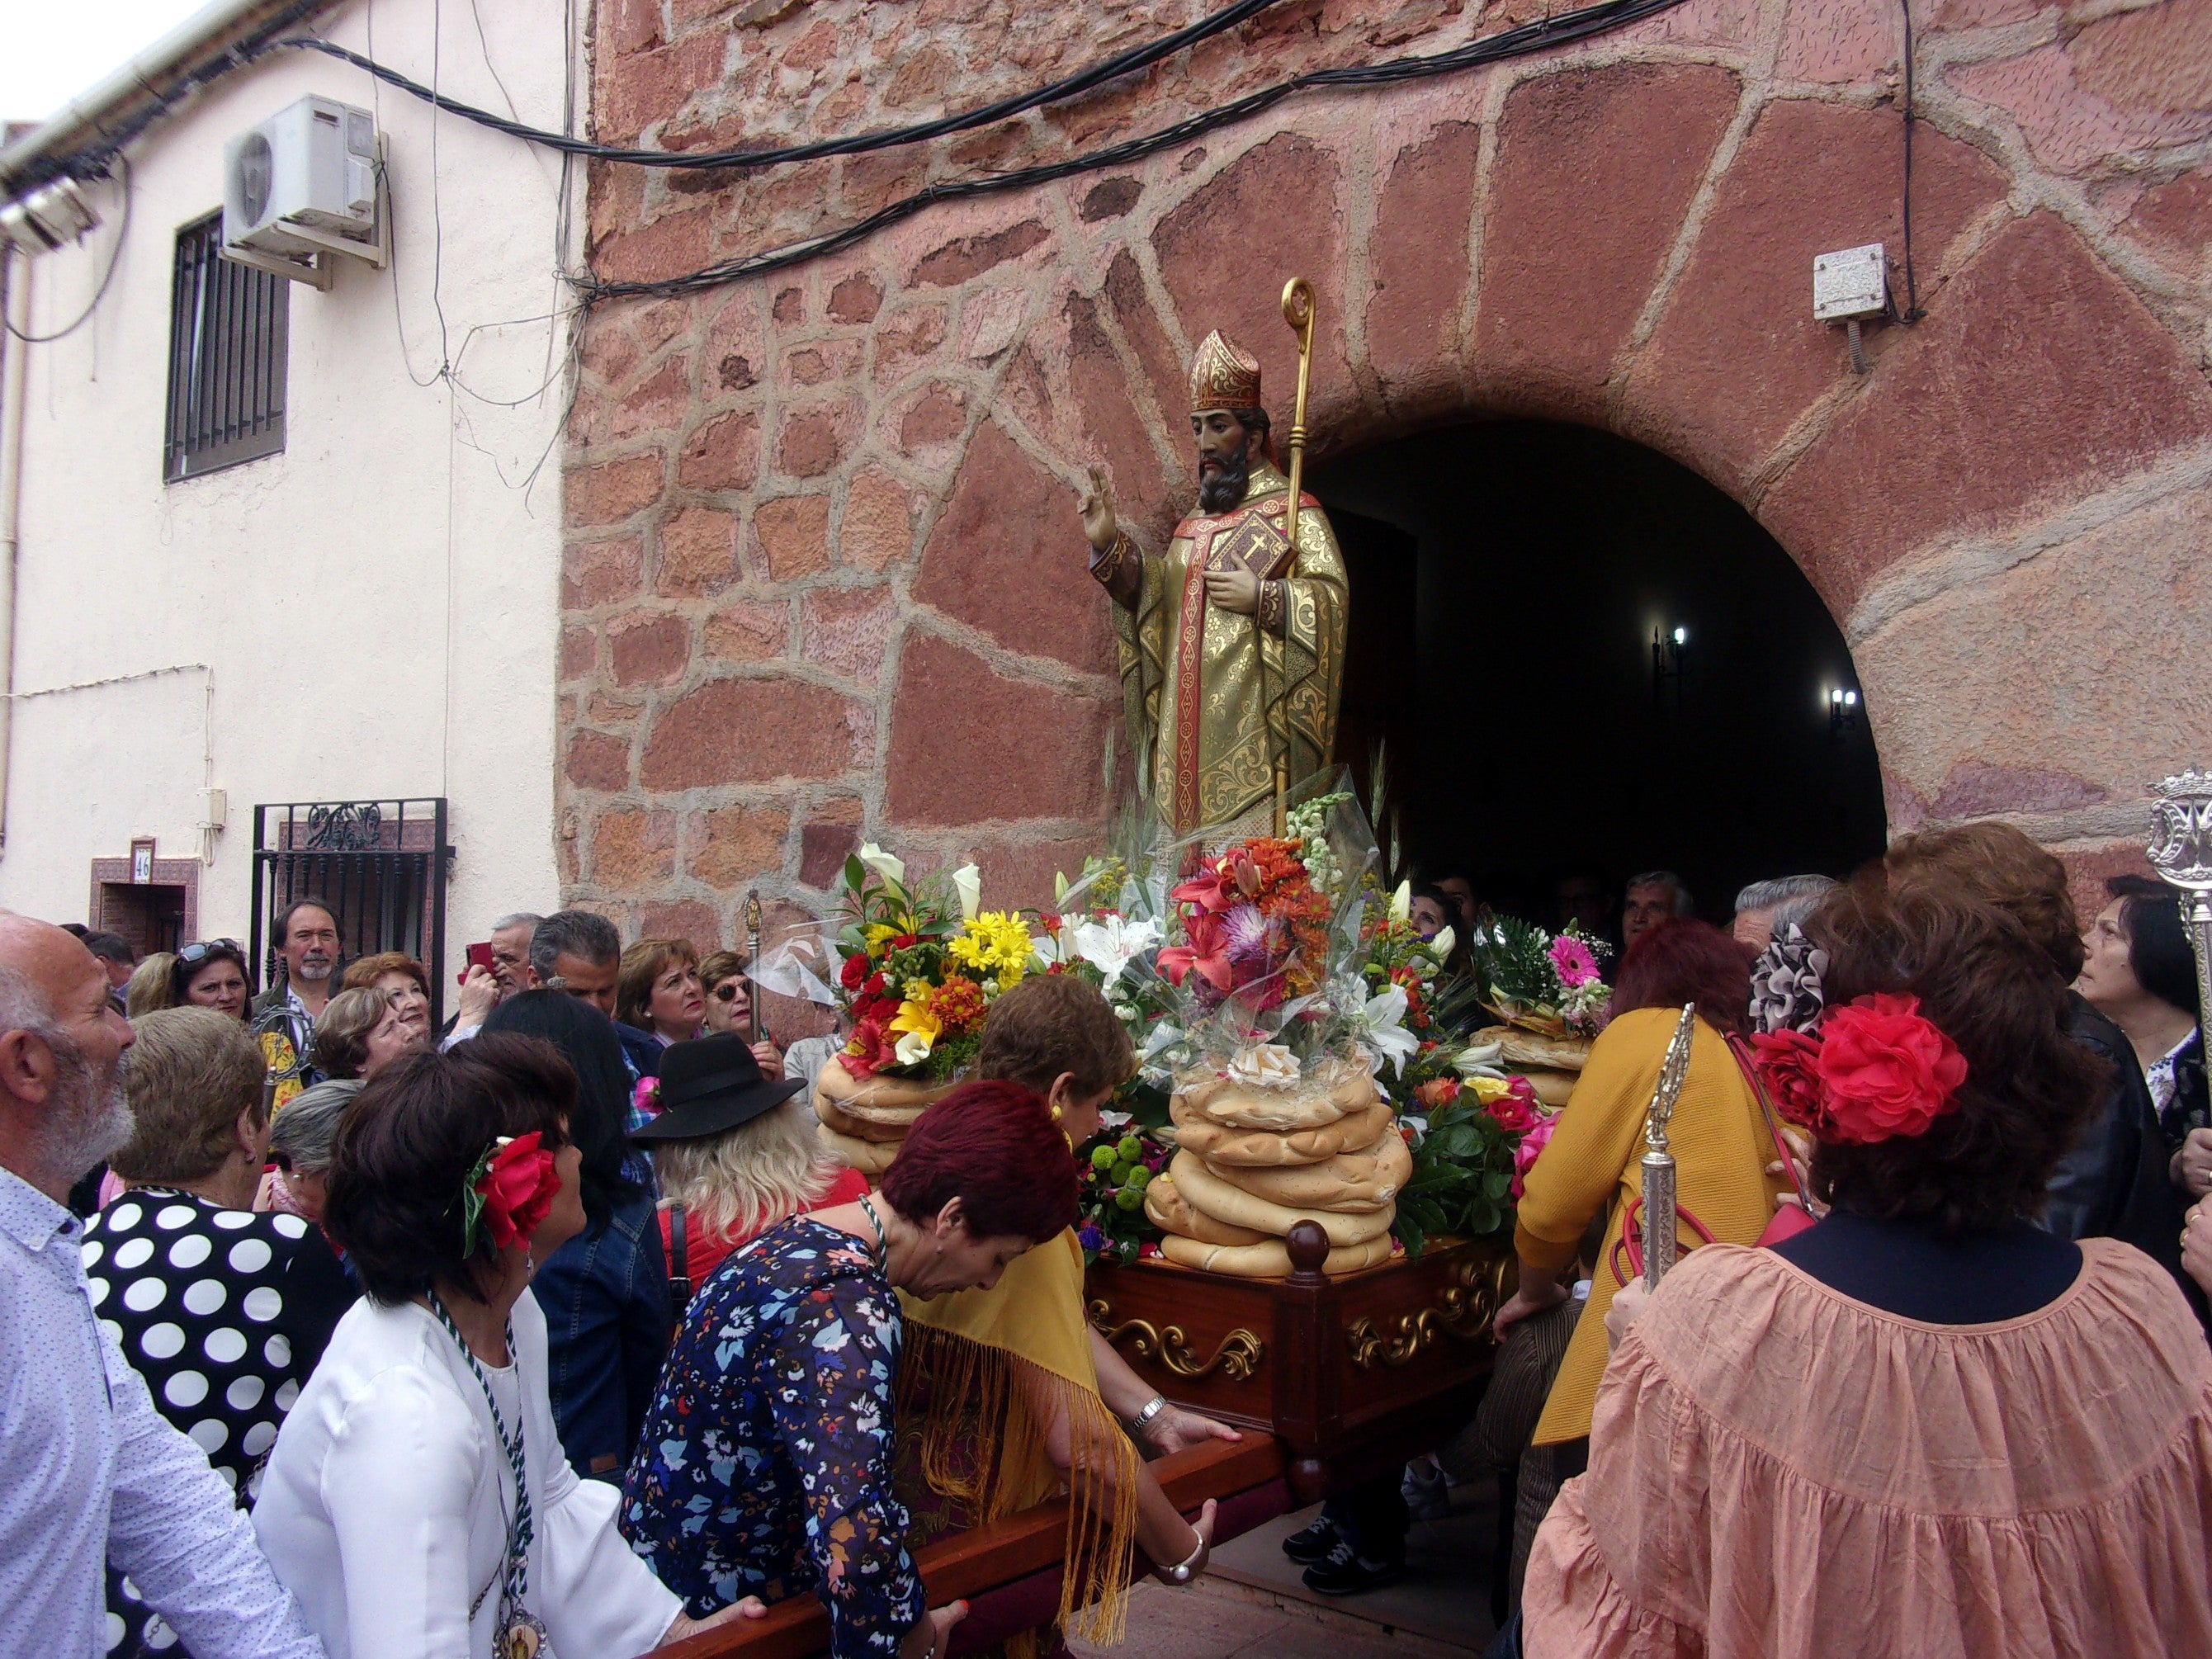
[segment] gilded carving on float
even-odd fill
[[[1508,1294],[1516,1264],[1509,1256],[1468,1261],[1457,1270],[1454,1283],[1443,1289],[1435,1305],[1399,1318],[1394,1335],[1386,1337],[1372,1318],[1363,1316],[1346,1328],[1346,1336],[1354,1365],[1362,1369],[1403,1367],[1448,1335],[1467,1341],[1485,1340],[1491,1320]]]
[[[1119,1347],[1127,1337],[1132,1351],[1140,1360],[1156,1358],[1173,1376],[1194,1382],[1219,1370],[1231,1382],[1249,1381],[1266,1357],[1266,1343],[1249,1329],[1239,1328],[1227,1333],[1209,1358],[1199,1363],[1186,1332],[1177,1324],[1159,1328],[1140,1318],[1115,1325],[1110,1304],[1102,1299],[1091,1301],[1087,1312],[1091,1325],[1103,1334],[1109,1346]]]

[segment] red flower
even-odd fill
[[[1854,1145],[1923,1133],[1936,1118],[1955,1109],[1956,1092],[1967,1079],[1966,1060],[1946,1034],[1919,1013],[1917,997],[1878,994],[1828,1011],[1822,1018],[1817,1063],[1824,1103],[1837,1139]]]
[[[1825,1139],[1838,1139],[1822,1104],[1818,1067],[1821,1044],[1810,1035],[1786,1028],[1773,1034],[1754,1034],[1752,1038],[1757,1073],[1780,1114]]]
[[[904,950],[912,948],[920,942],[918,935],[912,933],[904,933],[894,937],[890,942],[890,948],[893,950]]]
[[[845,959],[841,970],[841,982],[848,991],[856,992],[860,990],[869,976],[870,970],[868,959],[864,952],[858,952]]]
[[[1541,1115],[1539,1103],[1533,1088],[1526,1078],[1516,1076],[1510,1080],[1508,1094],[1486,1103],[1486,1110],[1508,1133],[1524,1133],[1534,1127]]]
[[[554,1154],[543,1148],[538,1131],[512,1139],[493,1155],[476,1189],[483,1200],[483,1217],[495,1247],[501,1249],[533,1233],[548,1212],[562,1186]]]

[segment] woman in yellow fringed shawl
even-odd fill
[[[1195,1528],[1182,1519],[1139,1455],[1137,1443],[1158,1455],[1211,1438],[1239,1439],[1233,1428],[1167,1404],[1086,1323],[1082,1252],[1072,1230],[1014,1260],[995,1287],[908,1304],[898,1416],[931,1493],[957,1511],[957,1525],[980,1524],[1069,1492],[1071,1512],[1059,1622],[1097,1644],[1119,1641],[1134,1547],[1141,1549],[1167,1583],[1188,1583],[1205,1565],[1215,1507],[1208,1502]],[[1031,975],[999,998],[986,1024],[977,1069],[980,1077],[1019,1082],[1047,1097],[1073,1147],[1097,1132],[1101,1108],[1133,1069],[1134,1054],[1125,1030],[1098,992],[1070,975]],[[1015,1641],[1009,1652],[1034,1651],[1034,1642]]]

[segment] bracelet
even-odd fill
[[[1140,1434],[1158,1416],[1168,1408],[1168,1403],[1164,1395],[1156,1394],[1126,1425],[1132,1436]]]
[[[1200,1534],[1197,1545],[1190,1555],[1180,1563],[1155,1569],[1155,1577],[1164,1584],[1177,1587],[1188,1585],[1202,1570],[1209,1548],[1206,1540]]]

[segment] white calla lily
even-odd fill
[[[1101,921],[1085,921],[1073,930],[1074,945],[1082,958],[1100,970],[1109,988],[1117,982],[1132,961],[1164,940],[1164,930],[1157,919],[1132,922],[1118,915],[1110,915]]]
[[[1410,916],[1411,884],[1409,879],[1401,882],[1391,897],[1388,911],[1388,921],[1401,923],[1407,921]]]
[[[866,842],[860,849],[858,856],[864,866],[873,870],[889,882],[902,886],[904,883],[905,867],[902,860],[885,852],[873,842]]]
[[[979,867],[970,861],[954,871],[951,878],[957,894],[963,921],[972,921],[979,912],[981,878]]]
[[[1419,1038],[1401,1024],[1409,1006],[1405,988],[1393,984],[1352,1010],[1352,1018],[1358,1029],[1358,1042],[1366,1054],[1371,1071],[1378,1074],[1387,1060],[1395,1075],[1402,1075],[1403,1063],[1419,1049]]]
[[[1435,959],[1441,964],[1449,957],[1456,944],[1455,931],[1448,924],[1440,930],[1430,942],[1430,949]]]

